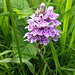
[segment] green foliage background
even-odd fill
[[[33,14],[37,8],[39,8],[41,3],[44,2],[48,8],[48,6],[54,6],[54,12],[59,13],[59,17],[58,19],[62,24],[59,26],[58,27],[59,30],[62,31],[61,37],[58,42],[54,42],[50,39],[51,40],[49,44],[45,47],[43,46],[41,50],[41,54],[40,54],[42,58],[42,75],[75,75],[75,38],[74,40],[75,36],[75,0],[10,0],[10,2],[9,4],[9,0],[0,0],[0,75],[39,75],[39,69],[38,56],[37,47],[37,43],[33,43],[33,44],[26,42],[24,42],[23,35],[28,31],[23,28],[26,26],[27,26],[27,20],[29,19],[29,15]],[[15,41],[16,41],[15,38],[16,38],[12,24],[13,21],[14,21],[15,26],[18,38],[17,38],[20,49],[20,54],[22,57],[19,57],[18,47]],[[11,14],[9,8],[11,9],[9,6],[10,3],[12,8],[13,13]],[[20,65],[21,61],[20,63],[19,58],[21,58],[22,62],[22,65]],[[13,16],[14,20],[12,20],[11,19],[10,14]],[[21,67],[22,66],[24,67]]]

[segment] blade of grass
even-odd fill
[[[58,5],[60,5],[60,1],[62,0],[56,0],[57,5],[58,4],[56,7],[56,11],[59,11],[60,7]]]
[[[53,56],[56,67],[60,75],[62,75],[62,74],[59,62],[57,54],[54,46],[52,42],[53,41],[50,41],[50,45]]]
[[[74,70],[73,75],[75,75],[75,71]]]
[[[75,70],[75,69],[69,68],[67,68],[61,67],[61,70],[65,70],[74,72]]]
[[[46,0],[42,0],[42,2],[46,3]]]
[[[70,45],[69,46],[71,47],[73,43],[75,35],[75,27],[72,34],[72,36],[70,41]]]
[[[75,25],[75,15],[74,18],[70,27],[68,31],[67,37],[73,29]]]
[[[1,28],[3,32],[5,39],[7,43],[6,43],[8,47],[10,43],[10,36],[8,35],[11,35],[10,32],[11,34],[10,29],[9,23],[8,16],[4,16],[3,18],[4,18],[2,27]],[[7,10],[6,0],[2,0],[3,4],[3,9],[4,13],[8,11]],[[6,29],[8,30],[3,30]]]
[[[0,44],[0,47],[5,47],[3,48],[10,49],[8,47],[2,44]]]
[[[43,71],[43,75],[45,75],[47,64],[45,64]]]
[[[52,71],[47,63],[46,63],[47,62],[44,58],[41,52],[40,54],[44,62],[45,63],[47,64],[47,67],[50,73],[50,75],[52,75]]]
[[[15,52],[12,50],[5,50],[7,51],[2,51],[4,52],[0,53],[0,56],[4,55],[11,52]]]
[[[63,6],[64,4],[64,0],[61,1],[60,11],[63,12],[64,8]]]
[[[47,8],[48,7],[51,1],[52,0],[48,0],[47,4]]]
[[[61,0],[57,0],[57,3],[60,3]]]
[[[33,13],[19,13],[21,14],[16,13],[12,13],[14,17],[15,16],[26,16],[26,17],[32,14]],[[10,16],[9,12],[5,12],[1,14],[0,13],[0,17],[5,16]]]
[[[15,26],[13,14],[10,2],[10,0],[7,0],[7,4],[9,11],[11,19],[11,21],[14,31],[15,38],[18,51],[19,58],[21,67],[22,69],[23,67],[22,62],[22,57],[20,52],[20,48],[18,40],[17,34]],[[23,68],[23,75],[24,74],[25,75],[24,70]]]
[[[2,64],[4,65],[8,74],[9,75],[11,75],[11,73],[7,64],[6,63]],[[1,56],[1,59],[3,59],[3,56]]]
[[[4,12],[7,12],[7,9],[6,0],[2,0],[3,4],[3,8]],[[8,30],[9,26],[8,28],[9,24],[8,17],[6,16],[5,18],[6,22],[6,26],[3,28],[7,28],[7,32]],[[10,70],[7,64],[5,63],[4,65],[7,71],[8,75],[12,75],[11,74]],[[1,55],[2,60],[3,58],[3,56]],[[9,41],[7,44],[9,45]],[[7,37],[6,34],[5,37]],[[5,45],[4,47],[6,47]],[[5,30],[5,32],[6,32],[6,31]],[[9,32],[8,31],[8,33],[9,33]],[[1,54],[1,53],[0,52],[0,54]]]
[[[7,12],[7,9],[6,0],[2,0],[3,2],[3,6],[4,12]],[[5,17],[7,27],[9,24],[8,17]]]
[[[44,50],[43,54],[44,56],[46,52],[46,48],[44,46]]]
[[[75,34],[75,27],[72,34],[72,36],[70,42],[68,49],[67,53],[69,51],[72,46],[74,40]]]
[[[0,64],[3,63],[11,63],[9,62],[16,63],[20,63],[19,58],[5,58],[7,59],[0,60]],[[25,63],[28,67],[31,72],[34,73],[34,67],[28,60],[22,59],[23,63]]]
[[[65,45],[67,36],[67,32],[68,26],[69,22],[68,24],[69,18],[69,14],[66,14],[64,17],[63,29],[63,33],[61,39],[62,40],[61,45],[62,50],[66,49],[65,48]],[[73,0],[67,0],[65,12],[66,12],[71,9],[72,1]]]

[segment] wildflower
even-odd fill
[[[24,28],[27,29],[28,29],[29,32],[26,33],[24,37],[25,38],[26,37],[28,38],[24,41],[27,41],[31,43],[36,42],[38,41],[40,44],[44,44],[45,46],[50,42],[49,37],[53,39],[54,41],[58,41],[57,37],[58,39],[60,36],[60,31],[55,27],[61,24],[60,22],[56,20],[58,17],[60,15],[53,12],[53,7],[51,6],[47,8],[43,2],[40,6],[40,9],[37,9],[35,13],[36,14],[31,15],[30,18],[32,18],[28,20],[28,24],[30,24]]]

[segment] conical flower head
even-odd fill
[[[27,29],[28,29],[29,32],[26,33],[24,37],[25,38],[26,37],[28,38],[24,41],[27,41],[31,43],[35,42],[39,42],[40,44],[44,44],[45,46],[50,42],[49,38],[51,38],[55,41],[58,41],[58,39],[60,36],[60,32],[56,27],[61,24],[60,22],[56,20],[58,17],[60,15],[53,12],[53,7],[51,6],[47,8],[44,3],[41,3],[40,8],[41,9],[37,9],[35,13],[36,14],[34,14],[30,16],[32,18],[28,20],[28,24],[30,24],[24,28]]]

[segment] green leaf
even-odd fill
[[[56,3],[60,3],[61,0],[55,0],[58,2]]]
[[[50,45],[53,56],[56,67],[56,68],[58,71],[60,75],[62,75],[62,74],[59,61],[58,58],[55,48],[52,42],[53,41],[50,41]]]
[[[75,27],[72,33],[72,36],[70,40],[69,46],[67,51],[68,53],[73,44],[75,35]]]
[[[29,8],[29,4],[27,0],[15,0],[17,1],[13,0],[9,0],[11,1],[11,5],[13,9],[16,8],[20,10],[27,9]]]
[[[22,55],[32,58],[37,59],[39,58],[33,54],[25,52],[21,52]]]
[[[13,50],[7,50],[5,51],[1,53],[0,52],[0,56],[4,55],[8,53],[13,52]]]
[[[29,13],[28,11],[28,13],[26,12],[28,14],[25,14],[25,12],[24,13],[22,12],[24,14],[26,15],[21,15],[20,16],[21,12],[21,11],[15,8],[14,9],[14,13],[15,11],[18,15],[19,13],[18,17],[19,15],[18,19],[21,19],[26,17],[32,14],[33,13]]]
[[[0,60],[0,63],[11,63],[9,62],[16,63],[20,63],[19,58],[5,58],[7,59]],[[34,67],[28,60],[22,59],[22,62],[26,64],[31,72],[34,73]]]
[[[47,66],[47,64],[45,64],[44,68],[42,72],[43,72],[43,75],[45,75]]]
[[[73,43],[75,35],[75,27],[72,34],[72,36],[70,41],[70,45],[69,46],[71,47]]]
[[[12,6],[14,12],[16,12],[18,14],[18,16],[22,16],[22,17],[19,17],[19,19],[24,18],[27,16],[31,15],[33,13],[33,9],[32,8],[31,9],[27,0],[10,0],[11,1],[11,6]],[[9,14],[7,12],[5,13],[5,12],[3,14],[0,14],[0,16],[4,16],[6,15],[9,16]],[[2,5],[2,0],[0,0],[0,7],[3,7],[3,5]],[[19,11],[19,13],[17,11]],[[15,13],[14,15],[16,15]],[[28,14],[28,13],[30,13]],[[20,14],[21,14],[21,15]],[[24,14],[24,15],[23,15]]]
[[[29,2],[28,4],[27,0],[18,0],[14,1],[16,0],[11,0],[11,5],[14,11],[15,12],[20,14],[21,12],[21,14],[24,13],[31,13],[31,15],[33,11],[32,8],[29,7]],[[19,19],[27,17],[25,16],[20,16]],[[28,15],[27,14],[27,16],[28,16]]]
[[[0,44],[0,47],[3,47],[8,49],[8,47],[2,44]]]
[[[75,71],[75,69],[71,68],[65,68],[61,67],[61,70],[73,71]]]
[[[0,0],[0,8],[3,8],[2,1],[3,0]]]
[[[18,34],[18,38],[19,38],[19,45],[20,45],[20,49],[22,54],[23,53],[22,55],[22,58],[29,60],[34,57],[33,56],[36,56],[37,53],[37,49],[35,45],[24,41],[23,37],[27,31],[25,30],[23,25],[20,25],[20,26],[16,26],[17,27],[17,34]],[[14,35],[12,34],[13,36],[12,36],[13,42],[12,42],[13,50],[16,50],[17,51],[17,47],[15,41]],[[14,52],[15,57],[18,57],[18,55],[17,52]],[[24,53],[28,53],[25,56]],[[31,55],[33,55],[32,57]],[[12,32],[13,33],[13,32]],[[30,55],[29,55],[30,54]],[[36,57],[35,57],[36,58]]]
[[[26,17],[32,14],[33,13],[13,13],[13,16],[25,16]],[[10,16],[9,13],[10,12],[2,12],[4,13],[0,14],[1,18],[3,16]]]
[[[75,75],[75,71],[74,70],[73,75]]]
[[[73,32],[72,31],[75,26],[75,16],[74,16],[71,26],[69,28],[67,36],[71,33],[69,32]]]
[[[62,50],[66,49],[65,48],[66,40],[67,36],[67,32],[69,24],[69,18],[70,18],[69,14],[67,14],[64,16],[63,29],[63,33],[61,39],[62,40],[61,45]],[[72,0],[67,0],[65,12],[66,12],[71,9],[72,4]]]

